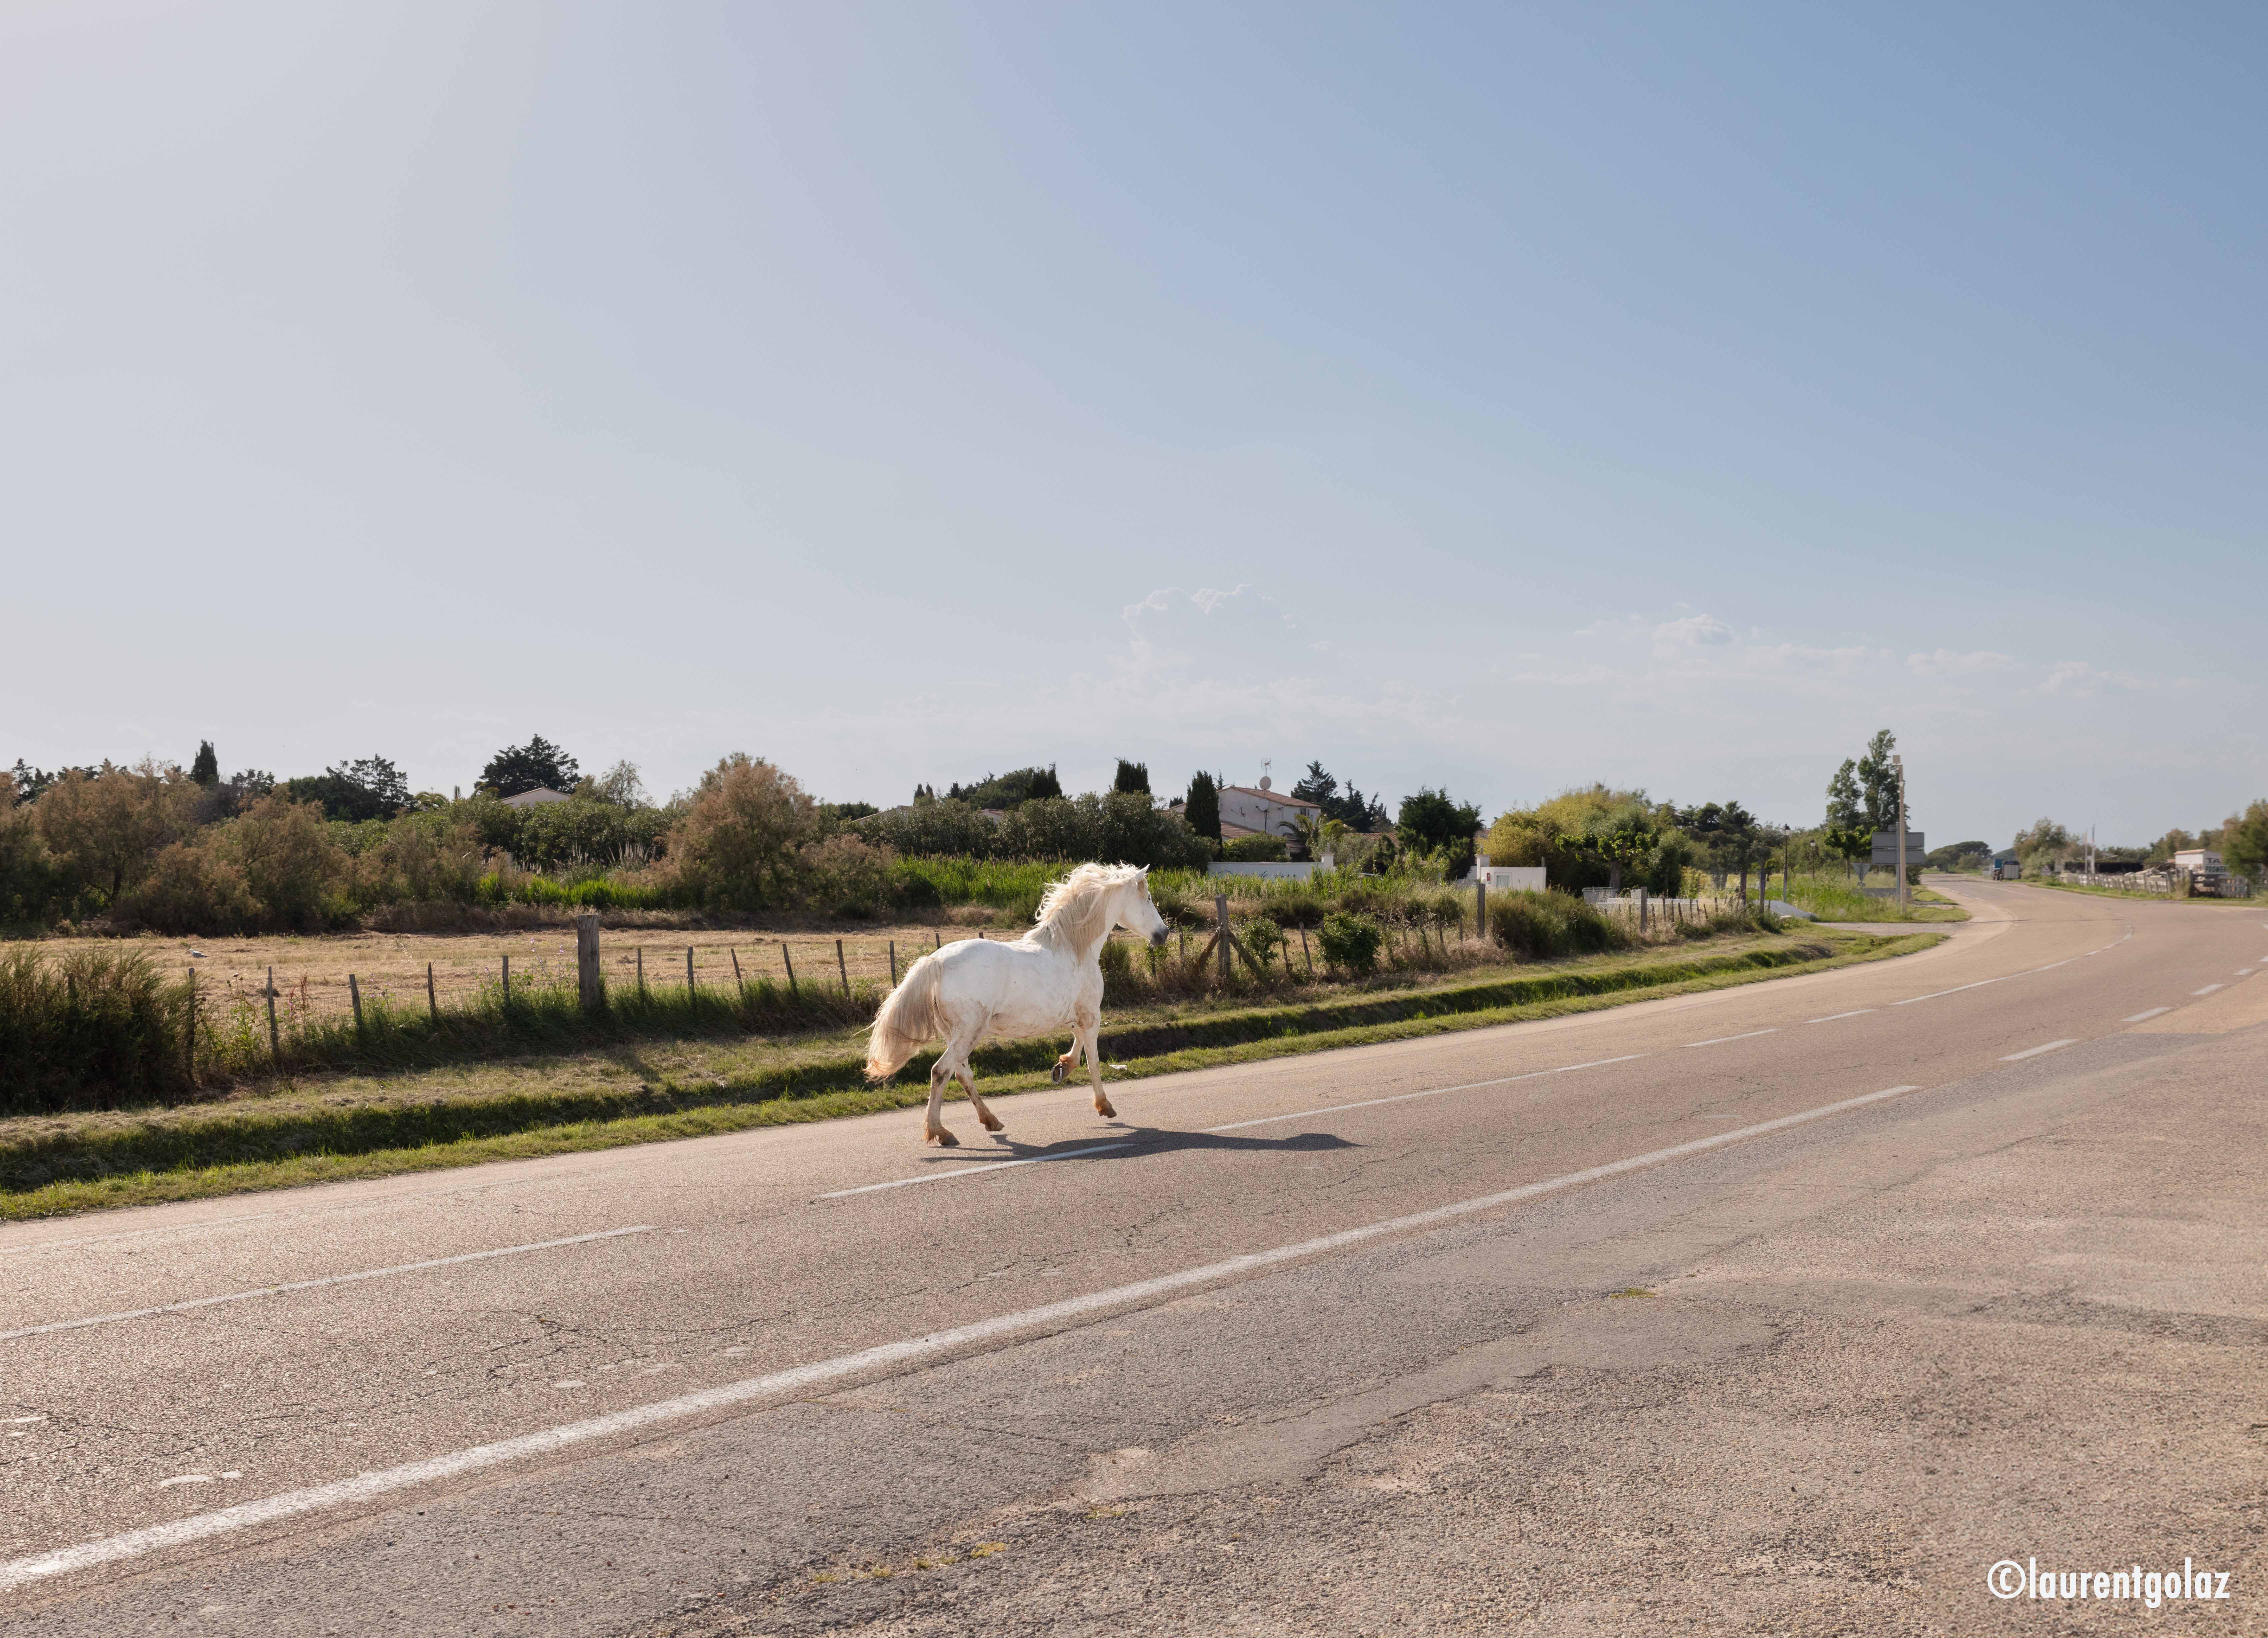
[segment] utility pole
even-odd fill
[[[1898,797],[1897,817],[1897,901],[1902,913],[1908,908],[1907,847],[1908,830],[1905,779],[1901,756],[1893,754],[1892,761],[1896,775]]]

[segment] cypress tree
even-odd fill
[[[1184,812],[1187,822],[1197,834],[1217,842],[1222,838],[1218,786],[1211,775],[1200,771],[1192,778],[1188,793]]]

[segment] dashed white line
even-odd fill
[[[1079,1296],[668,1399],[19,1559],[0,1563],[0,1593],[75,1571],[135,1558],[295,1516],[371,1501],[403,1489],[561,1450],[608,1436],[764,1400],[869,1370],[914,1364],[975,1344],[1043,1325],[1073,1321],[1172,1293],[1443,1223],[1786,1130],[1922,1089],[1901,1085],[1512,1189]]]
[[[2000,1061],[2008,1062],[2020,1061],[2076,1044],[2076,1038],[2063,1038],[2003,1056]]]
[[[652,1226],[633,1226],[546,1241],[293,1282],[142,1309],[51,1323],[0,1332],[0,1341],[162,1315],[189,1312],[213,1306],[554,1249],[654,1231]]]
[[[2120,1021],[2126,1023],[2137,1023],[2166,1014],[2172,1009],[2168,1007],[2161,1006],[2150,1008],[2125,1018]]]
[[[975,1175],[994,1173],[1020,1167],[1063,1160],[1129,1147],[1133,1140],[1083,1147],[1049,1155],[983,1163],[823,1193],[816,1199],[835,1199]]]
[[[2225,986],[2218,982],[2205,985],[2191,992],[2192,996],[2202,997],[2212,993]]]
[[[1683,1044],[1685,1047],[1702,1047],[1751,1038],[1778,1032],[1778,1028],[1772,1027],[1735,1035]]]
[[[1644,1052],[1640,1052],[1559,1066],[1550,1073],[1570,1073],[1585,1069],[1635,1060],[1650,1055]]]
[[[1878,1009],[1867,1007],[1806,1020],[1805,1023],[1811,1024],[1822,1023],[1872,1013]]]

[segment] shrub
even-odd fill
[[[1374,970],[1383,935],[1380,926],[1369,918],[1340,911],[1325,917],[1319,933],[1319,944],[1328,964],[1357,978]]]
[[[270,794],[254,802],[244,814],[221,830],[213,845],[238,867],[258,907],[261,924],[275,928],[313,932],[350,913],[343,892],[350,879],[351,858],[330,836],[319,807]]]
[[[837,835],[803,847],[798,859],[802,876],[802,897],[810,907],[835,916],[866,918],[878,914],[892,899],[895,860],[887,849],[873,846],[852,835]]]
[[[54,1110],[93,1098],[113,1106],[120,1100],[169,1096],[186,1082],[184,1027],[187,1016],[187,986],[165,982],[141,953],[83,950],[48,962],[28,947],[0,956],[0,1114]]]
[[[1490,908],[1491,928],[1498,944],[1528,959],[1542,959],[1626,948],[1632,938],[1626,929],[1577,896],[1554,892],[1520,891],[1496,896]]]
[[[487,855],[475,822],[471,816],[423,813],[401,819],[390,826],[382,840],[357,860],[357,896],[364,904],[474,903],[479,894],[481,879],[488,870]]]
[[[98,892],[107,904],[146,875],[161,848],[188,833],[203,792],[176,768],[161,769],[147,760],[131,769],[107,765],[92,777],[75,769],[46,790],[33,806],[33,817],[41,838],[71,889]]]
[[[1284,838],[1265,835],[1256,835],[1235,838],[1223,845],[1222,855],[1225,860],[1236,862],[1277,862],[1288,859],[1288,847]]]
[[[240,933],[254,927],[260,919],[260,907],[248,885],[243,870],[208,842],[176,842],[161,852],[149,877],[119,901],[113,912],[120,922],[176,934]]]
[[[793,778],[768,762],[735,752],[704,776],[691,804],[669,834],[669,850],[677,874],[690,896],[717,908],[758,910],[794,903],[799,884],[800,845],[816,840],[822,823],[815,802]]]
[[[1281,926],[1270,917],[1263,916],[1255,918],[1241,925],[1235,931],[1263,970],[1273,962],[1284,945],[1285,935]]]

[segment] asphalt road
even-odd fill
[[[0,1228],[0,1632],[249,1633],[2060,1632],[2169,1617],[2231,1633],[2263,1627],[2268,1214],[2263,1211],[2268,930],[2257,913],[1974,884],[1957,889],[1978,917],[1926,956],[1557,1020],[1126,1085],[1105,1123],[1079,1088],[1003,1099],[998,1140],[949,1104],[962,1148],[924,1149],[919,1112]],[[2228,1598],[2192,1606],[1994,1598],[1986,1572],[2007,1557],[2051,1571],[2228,1571]]]

